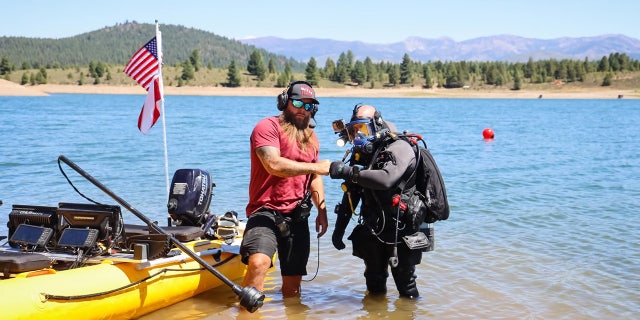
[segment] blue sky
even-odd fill
[[[289,39],[317,38],[376,43],[389,43],[401,41],[412,36],[427,38],[449,37],[457,41],[500,34],[510,34],[530,38],[545,39],[592,36],[607,34],[621,34],[640,39],[640,0],[603,1],[583,0],[538,0],[532,1],[510,0],[397,0],[391,1],[329,0],[307,1],[224,0],[196,1],[131,1],[113,0],[96,2],[63,0],[13,0],[1,3],[0,36],[18,36],[48,38],[64,38],[129,21],[152,23],[157,19],[162,24],[176,24],[203,30],[234,39],[242,39],[247,37],[276,36]]]

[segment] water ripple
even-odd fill
[[[385,118],[400,128],[424,135],[445,179],[451,208],[450,219],[436,224],[436,250],[426,254],[417,269],[417,280],[422,296],[417,302],[399,298],[390,278],[387,284],[390,292],[384,297],[366,297],[362,261],[352,256],[349,240],[345,250],[335,251],[330,240],[335,215],[329,214],[331,230],[312,247],[307,279],[312,279],[319,259],[319,272],[315,280],[303,283],[301,299],[281,299],[278,270],[270,274],[266,284],[267,304],[253,315],[241,312],[236,297],[227,287],[218,288],[141,318],[146,319],[283,319],[606,319],[633,318],[640,313],[640,242],[637,229],[640,224],[640,138],[640,101],[634,100],[384,99],[365,99],[379,108]],[[7,214],[13,204],[55,205],[59,202],[85,202],[72,190],[58,170],[56,158],[62,153],[142,212],[159,222],[166,220],[166,191],[162,126],[160,122],[145,136],[135,127],[142,97],[135,95],[54,95],[47,97],[0,97],[0,197],[5,203],[0,209],[0,234],[6,234]],[[258,119],[277,112],[272,97],[171,97],[167,97],[165,111],[170,176],[177,168],[200,168],[210,171],[216,184],[211,210],[218,213],[234,210],[242,214],[247,201],[250,132]],[[349,117],[354,104],[363,99],[325,98],[316,117],[323,158],[340,159],[345,149],[336,148],[330,121]],[[71,180],[86,194],[106,204],[114,201],[69,169],[65,168]],[[329,212],[343,195],[338,180],[324,179]],[[480,137],[484,127],[493,127],[496,139],[487,142]],[[134,216],[125,212],[126,222],[137,222]]]

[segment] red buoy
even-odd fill
[[[490,128],[485,128],[482,133],[485,140],[486,139],[494,139],[494,131]]]

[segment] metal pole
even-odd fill
[[[230,286],[240,299],[240,304],[250,312],[254,312],[263,305],[265,295],[254,287],[246,287],[242,288],[234,283],[210,265],[199,256],[183,244],[170,234],[166,232],[140,212],[110,190],[70,160],[65,155],[60,155],[58,159],[65,163],[108,195],[147,224],[150,228],[159,233],[168,236],[171,242],[196,261],[204,268],[217,277],[227,285]]]

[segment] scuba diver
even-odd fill
[[[386,281],[389,275],[389,266],[400,297],[413,298],[420,297],[416,283],[415,266],[421,262],[422,252],[426,251],[424,244],[429,242],[419,228],[424,219],[424,210],[413,208],[412,203],[416,203],[415,183],[416,153],[413,146],[399,134],[393,131],[392,124],[384,121],[381,114],[373,106],[359,104],[354,107],[351,121],[345,125],[343,120],[334,121],[334,132],[342,131],[340,145],[348,139],[354,146],[344,155],[351,154],[347,164],[343,163],[346,159],[332,162],[330,168],[330,178],[335,179],[345,179],[342,188],[345,193],[335,209],[337,216],[332,241],[335,248],[341,250],[345,248],[343,241],[345,230],[353,214],[358,215],[358,222],[348,239],[352,241],[353,255],[364,260],[365,268],[364,275],[369,295],[387,294]],[[360,202],[360,213],[353,212]]]

